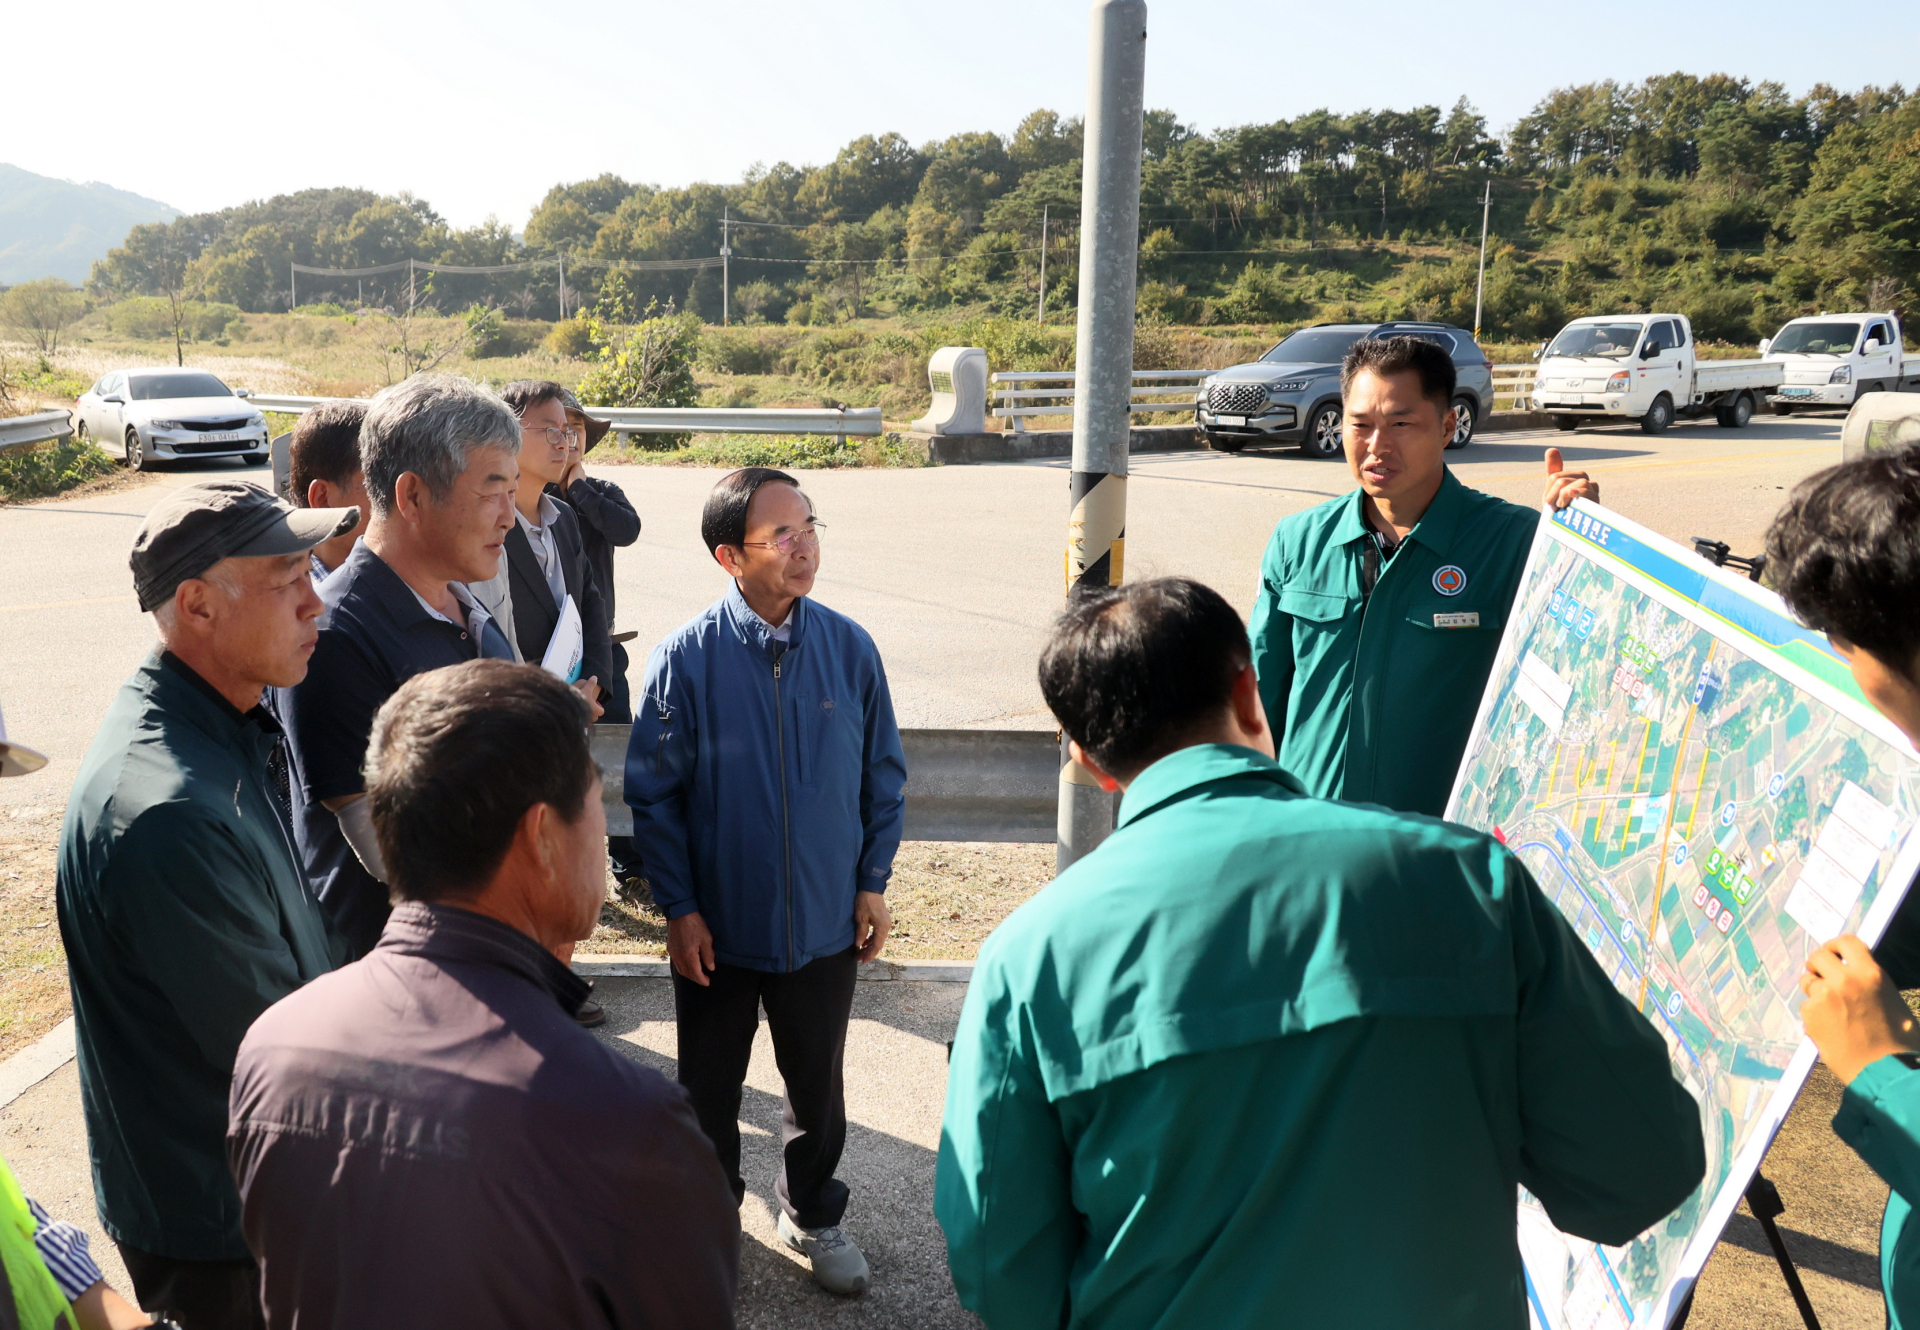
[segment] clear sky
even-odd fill
[[[754,161],[822,162],[857,135],[895,130],[917,143],[968,130],[1010,131],[1037,106],[1079,115],[1084,103],[1087,8],[1051,0],[674,0],[333,0],[299,5],[236,0],[98,1],[80,7],[40,0],[9,7],[8,103],[0,159],[48,176],[105,182],[195,212],[310,186],[349,185],[421,195],[458,226],[495,214],[518,229],[550,185],[609,172],[662,185],[737,180]],[[1838,9],[1782,0],[1644,0],[1605,4],[1160,0],[1150,8],[1147,101],[1206,129],[1334,110],[1450,104],[1466,94],[1500,131],[1555,86],[1680,70],[1778,80],[1796,94],[1821,81],[1847,89],[1920,77],[1920,8],[1907,0]]]

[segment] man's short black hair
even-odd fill
[[[354,400],[330,400],[303,414],[295,425],[290,443],[290,499],[296,506],[307,507],[310,483],[318,478],[344,488],[362,468],[359,450],[359,432],[367,410],[366,402]]]
[[[1810,626],[1869,652],[1888,667],[1920,682],[1915,672],[1920,659],[1920,446],[1876,452],[1818,473],[1798,484],[1767,536],[1768,579],[1795,614]]]
[[[395,900],[457,900],[481,890],[500,866],[528,809],[540,802],[554,807],[569,824],[582,817],[596,771],[588,740],[589,710],[580,695],[546,670],[485,658],[419,674],[402,685],[377,712],[364,767],[369,808]]]
[[[1382,338],[1361,337],[1348,351],[1342,363],[1341,384],[1343,399],[1359,371],[1369,370],[1384,378],[1411,371],[1418,374],[1423,396],[1434,403],[1442,416],[1450,409],[1457,380],[1456,369],[1448,352],[1432,341],[1409,335],[1396,335]]]
[[[500,389],[501,397],[517,416],[523,416],[532,407],[551,401],[564,401],[567,390],[555,381],[521,380],[509,383]]]
[[[748,510],[754,493],[765,483],[783,483],[799,489],[799,482],[788,473],[766,467],[748,467],[731,472],[717,483],[707,499],[702,518],[701,534],[710,552],[723,545],[738,546],[745,541]]]
[[[1247,629],[1236,611],[1214,590],[1192,579],[1172,577],[1081,593],[1059,619],[1039,662],[1039,681],[1045,701],[1068,735],[1108,773],[1125,780],[1187,742],[1195,731],[1221,717],[1230,701],[1234,679],[1251,658]]]

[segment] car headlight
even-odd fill
[[[258,412],[254,412],[248,419],[247,423],[249,427],[260,426],[265,425],[264,415]]]
[[[1852,379],[1851,365],[1842,365],[1837,367],[1831,372],[1828,382],[1832,384],[1843,384],[1850,383]]]
[[[175,420],[156,420],[149,421],[149,428],[160,430],[180,430],[185,428],[182,422]]]
[[[1270,395],[1299,392],[1304,390],[1309,386],[1311,379],[1297,379],[1279,382],[1271,385],[1268,390]]]
[[[1606,385],[1606,391],[1610,393],[1627,392],[1630,386],[1630,373],[1626,371],[1619,371],[1612,374],[1609,378]]]

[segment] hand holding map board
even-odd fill
[[[1800,970],[1808,953],[1842,931],[1877,940],[1920,864],[1920,761],[1903,735],[1867,703],[1824,637],[1797,624],[1771,592],[1721,570],[1608,510],[1584,501],[1543,515],[1446,815],[1495,835],[1519,856],[1618,985],[1667,1039],[1678,1077],[1700,1102],[1709,1163],[1703,1186],[1669,1218],[1628,1245],[1606,1249],[1559,1232],[1532,1197],[1522,1196],[1518,1222],[1532,1319],[1545,1330],[1666,1326],[1680,1308],[1815,1060],[1798,1024]]]

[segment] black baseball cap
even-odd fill
[[[182,582],[201,576],[215,564],[229,557],[268,557],[298,554],[353,529],[360,519],[359,508],[297,509],[258,485],[234,480],[213,480],[174,490],[150,511],[136,535],[130,557],[141,612],[150,612],[168,601]]]

